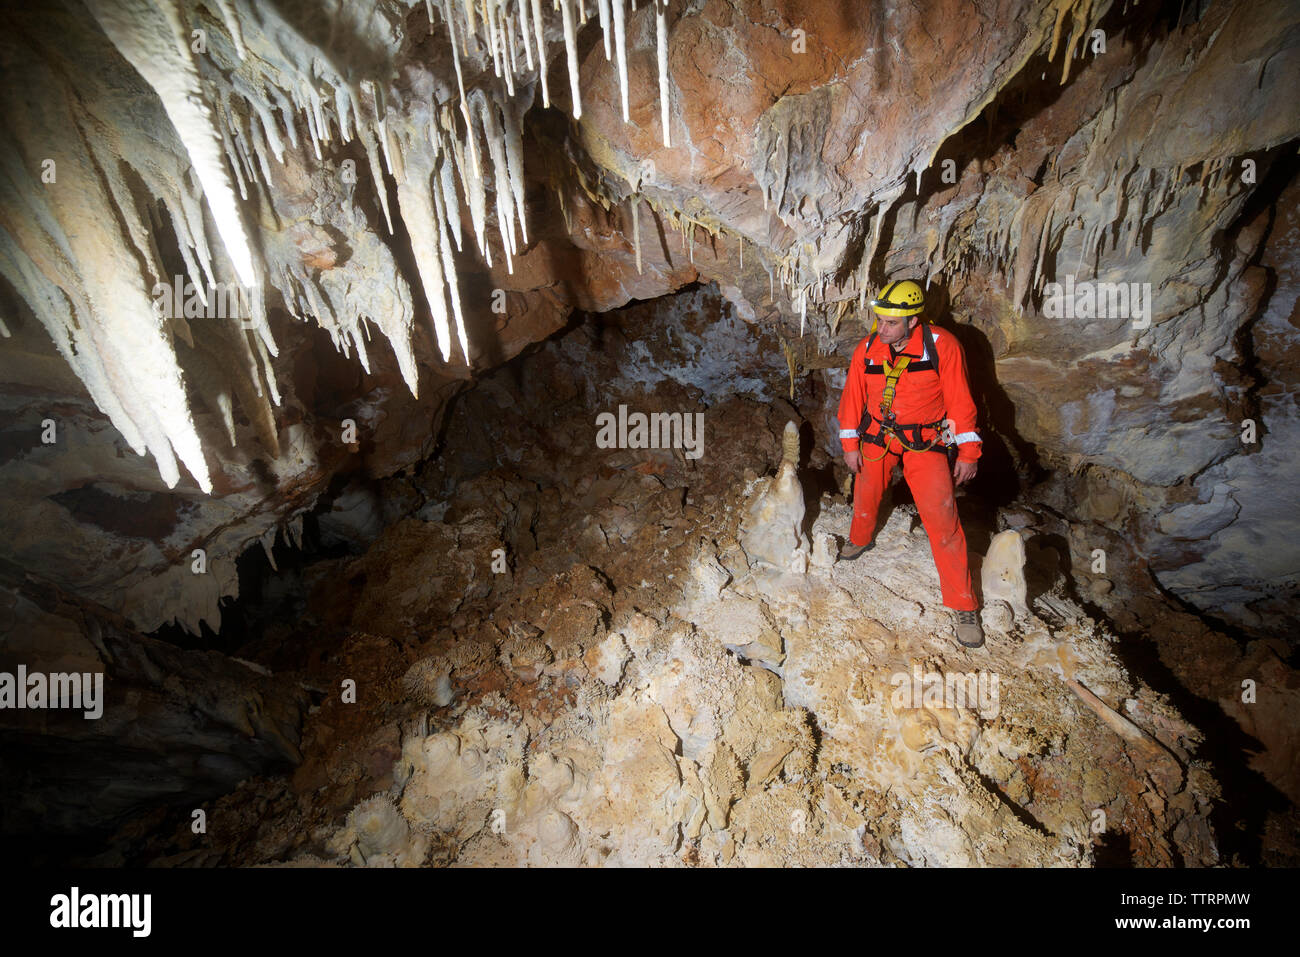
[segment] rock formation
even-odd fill
[[[1028,614],[1027,597],[1027,584],[1025,576],[1025,547],[1023,539],[1019,532],[1009,528],[993,537],[981,567],[982,598],[985,604],[998,601],[1007,603],[1018,617]]]
[[[0,483],[4,488],[0,658],[104,667],[116,716],[94,727],[4,728],[5,741],[84,765],[84,781],[33,771],[5,828],[21,830],[41,806],[59,823],[102,831],[168,801],[215,800],[247,825],[223,848],[123,825],[121,847],[165,863],[324,861],[352,864],[690,862],[1091,863],[1087,811],[1120,808],[1139,863],[1219,862],[1208,814],[1219,785],[1190,713],[1231,722],[1230,781],[1257,771],[1295,801],[1292,658],[1300,505],[1295,481],[1300,117],[1289,78],[1300,72],[1300,11],[1291,3],[1116,3],[1111,0],[884,0],[846,17],[843,3],[596,1],[57,0],[0,9],[0,131]],[[1000,718],[966,707],[893,706],[892,678],[973,670],[932,637],[939,614],[903,496],[862,568],[835,565],[838,399],[847,355],[868,330],[867,295],[904,274],[923,280],[935,319],[962,342],[982,413],[981,475],[962,513],[981,507],[990,669],[1007,678]],[[618,404],[708,417],[710,450],[698,463],[672,448],[592,450],[592,418]],[[124,744],[136,730],[168,756],[155,780],[88,807],[73,791],[105,780],[98,747],[143,780],[154,761]],[[1108,647],[1116,640],[1151,640],[1161,675],[1134,674]],[[349,712],[327,681],[362,677],[374,696]],[[1170,754],[1181,775],[1145,784],[1155,754]],[[1238,685],[1249,678],[1275,691],[1247,707]],[[292,793],[270,782],[294,762]]]
[[[759,483],[740,533],[740,542],[750,560],[797,572],[806,571],[810,549],[803,533],[805,508],[803,490],[796,473],[799,456],[799,434],[795,422],[788,422],[784,429],[782,441],[783,452],[781,462],[775,477]]]

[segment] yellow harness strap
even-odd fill
[[[887,359],[882,361],[883,370],[885,374],[886,381],[879,408],[883,416],[888,414],[895,396],[896,386],[899,378],[906,369],[912,357],[904,354],[896,360],[896,364],[891,364]],[[882,424],[882,453],[871,460],[863,457],[863,461],[874,462],[882,458],[889,452],[889,439],[891,435],[899,439],[900,443],[910,448],[902,439],[886,426]]]
[[[894,399],[896,387],[899,378],[906,368],[912,356],[904,355],[898,358],[896,365],[891,365],[888,360],[883,360],[882,363],[886,379],[880,407],[881,413],[888,413]]]

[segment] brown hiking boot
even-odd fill
[[[984,637],[980,623],[978,611],[972,610],[958,610],[953,612],[957,640],[964,646],[970,648],[978,648],[984,645]]]
[[[840,551],[838,559],[842,561],[848,561],[856,559],[874,547],[874,542],[861,546],[855,545],[848,541]]]

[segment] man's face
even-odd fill
[[[906,342],[919,319],[919,316],[901,317],[884,316],[877,314],[878,328],[878,335],[887,345],[898,346]]]

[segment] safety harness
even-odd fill
[[[928,323],[922,321],[921,330],[925,356],[916,362],[914,356],[900,355],[892,363],[887,359],[880,365],[873,365],[866,356],[878,335],[872,332],[864,352],[865,373],[869,375],[884,375],[886,379],[880,405],[883,418],[877,417],[864,407],[865,422],[859,425],[860,445],[871,444],[883,447],[880,454],[864,461],[877,461],[889,452],[889,436],[896,438],[905,449],[916,452],[937,451],[948,455],[951,461],[957,446],[940,442],[947,412],[937,421],[929,423],[898,423],[892,410],[898,380],[904,372],[938,371],[938,357]],[[923,446],[923,429],[934,429],[940,433]],[[872,422],[880,424],[880,430],[873,435],[867,433],[867,426]]]

